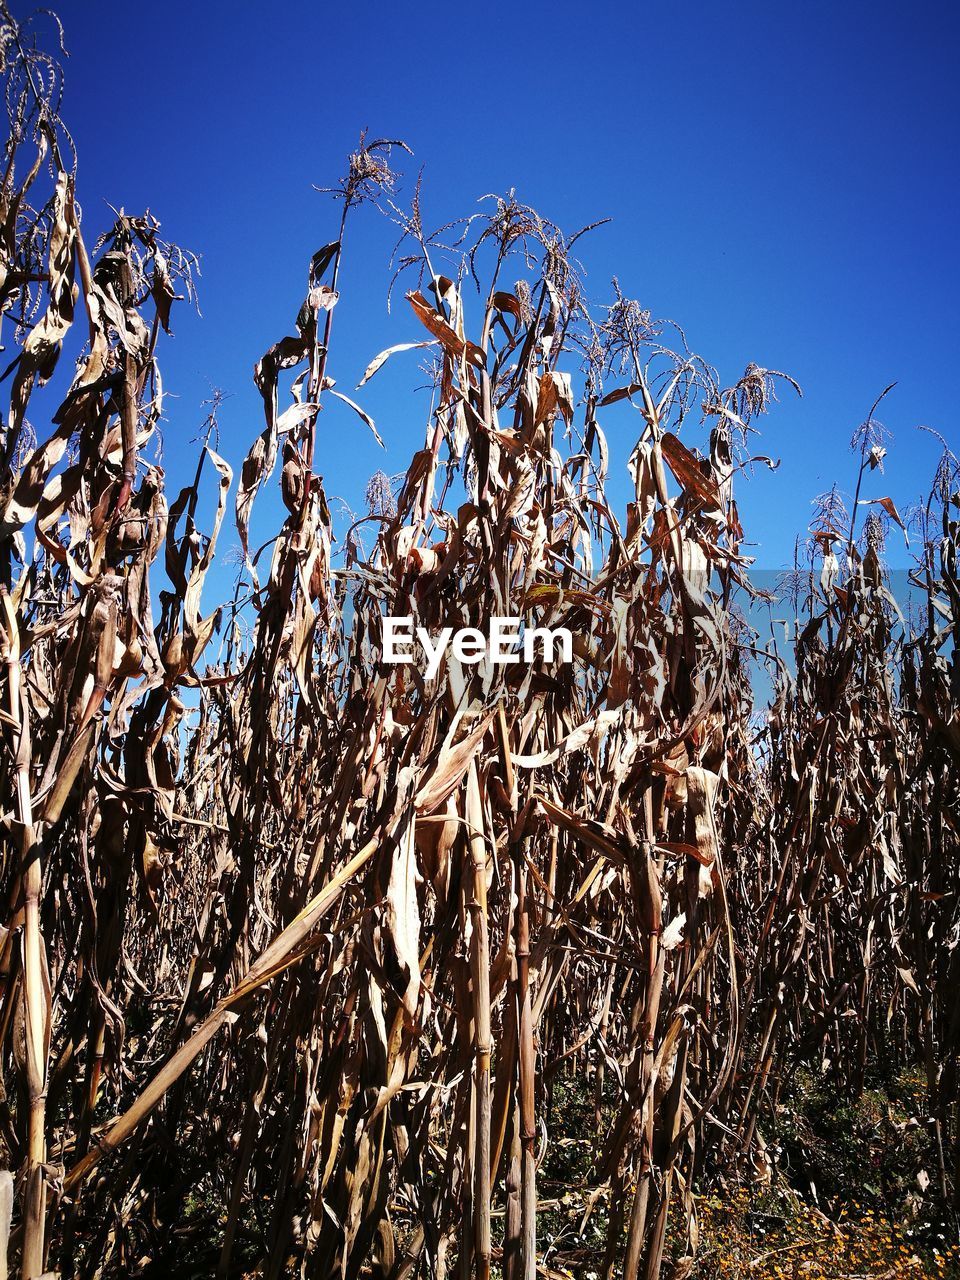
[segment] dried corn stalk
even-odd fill
[[[9,373],[0,493],[3,838],[0,1003],[4,1080],[0,1140],[19,1177],[12,1248],[23,1275],[118,1276],[195,1261],[204,1274],[283,1276],[535,1276],[538,1265],[538,1172],[555,1078],[568,1072],[595,1092],[597,1125],[590,1206],[606,1205],[605,1276],[684,1275],[697,1249],[695,1189],[721,1167],[751,1167],[790,1065],[813,1052],[848,1066],[855,1090],[876,1047],[926,1064],[945,1198],[957,1187],[957,838],[957,472],[945,462],[932,501],[919,584],[930,604],[925,627],[910,637],[894,624],[876,540],[856,559],[853,534],[826,517],[816,532],[828,554],[799,635],[795,679],[782,667],[760,751],[751,737],[750,635],[735,606],[751,596],[733,485],[751,418],[768,407],[775,374],[752,365],[731,389],[622,294],[599,316],[585,306],[569,236],[512,198],[488,202],[453,253],[423,231],[419,192],[403,220],[409,335],[367,369],[426,350],[435,394],[423,442],[398,484],[372,483],[369,552],[353,527],[339,546],[318,470],[329,421],[376,429],[361,405],[334,389],[334,331],[346,234],[363,205],[389,199],[396,142],[362,140],[341,185],[338,236],[314,255],[296,325],[255,366],[265,421],[238,474],[233,503],[245,561],[233,600],[214,607],[203,596],[234,480],[210,420],[193,481],[170,504],[148,450],[163,408],[156,350],[194,264],[150,219],[121,214],[102,244],[86,247],[52,68],[0,4],[11,125],[0,213],[0,314],[18,349]],[[442,654],[435,671],[383,662],[384,617],[407,616],[431,637],[505,616],[574,634],[574,661],[471,665]],[[610,456],[604,425],[632,406],[637,427],[629,463],[635,498],[618,514],[604,492]],[[82,358],[67,396],[35,439],[29,418],[76,319],[84,330]],[[249,534],[259,493],[278,482],[287,517],[264,555]]]

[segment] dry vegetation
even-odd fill
[[[85,243],[51,48],[0,6],[9,131],[0,199],[0,313],[7,353],[0,477],[0,674],[2,1159],[14,1175],[10,1259],[24,1277],[161,1275],[522,1278],[592,1272],[607,1277],[768,1274],[716,1240],[755,1197],[809,1192],[817,1133],[783,1129],[807,1069],[855,1107],[882,1081],[915,1072],[918,1106],[890,1124],[890,1150],[910,1141],[914,1217],[948,1231],[958,1186],[958,785],[960,689],[957,462],[947,450],[912,540],[921,608],[909,626],[899,617],[883,571],[884,526],[901,518],[890,500],[864,508],[883,455],[872,413],[857,438],[859,477],[850,516],[828,497],[813,528],[817,567],[790,583],[801,624],[788,662],[747,626],[755,610],[734,491],[753,428],[784,376],[752,365],[733,388],[620,291],[599,315],[584,304],[570,236],[513,199],[485,201],[473,219],[429,237],[416,199],[403,215],[393,201],[392,144],[362,141],[337,194],[340,232],[314,256],[297,324],[255,366],[266,418],[237,479],[207,440],[192,484],[169,498],[151,450],[163,409],[158,357],[174,302],[192,290],[193,259],[162,239],[156,220],[122,215],[99,245]],[[374,359],[428,360],[435,391],[424,444],[397,485],[375,477],[364,522],[336,535],[319,476],[344,231],[371,204],[402,220],[410,343]],[[573,630],[578,647],[571,667],[443,667],[435,680],[379,661],[383,615],[408,614],[433,631],[507,615]],[[636,406],[635,498],[620,515],[606,501],[606,407],[621,399]],[[201,599],[232,493],[245,559],[233,598],[217,607]],[[287,518],[264,550],[248,534],[256,496],[277,475]],[[863,1274],[852,1244],[833,1270],[802,1270],[789,1241],[755,1248],[790,1274]],[[59,408],[42,396],[68,335],[83,340],[75,375]],[[758,660],[772,672],[770,711],[755,715],[750,671]],[[845,1230],[811,1201],[809,1240]],[[554,1175],[573,1149],[566,1188]]]

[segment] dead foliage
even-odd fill
[[[878,1055],[925,1064],[943,1199],[957,1189],[957,872],[958,684],[957,473],[947,455],[923,518],[922,625],[900,625],[885,581],[878,525],[864,544],[827,503],[791,666],[764,649],[776,672],[771,709],[756,737],[749,669],[758,643],[734,608],[752,593],[733,483],[779,374],[751,365],[733,388],[621,292],[601,315],[586,307],[570,236],[512,197],[489,201],[461,228],[426,234],[417,197],[406,214],[392,204],[394,142],[362,140],[341,185],[337,237],[314,254],[297,322],[255,365],[265,422],[236,477],[206,435],[192,484],[170,497],[149,448],[164,406],[157,358],[173,305],[192,292],[193,258],[162,238],[156,219],[122,214],[98,246],[85,244],[55,62],[0,4],[9,126],[0,199],[0,315],[9,350],[0,473],[2,897],[0,925],[1,1145],[17,1184],[11,1248],[24,1277],[154,1275],[199,1247],[215,1275],[390,1277],[538,1274],[538,1162],[552,1137],[543,1101],[557,1072],[582,1074],[598,1098],[590,1206],[606,1205],[605,1276],[687,1275],[698,1246],[696,1190],[709,1171],[765,1169],[764,1131],[793,1062],[820,1058],[857,1090]],[[336,535],[317,467],[330,414],[358,415],[357,430],[377,427],[329,373],[347,227],[369,202],[402,218],[409,340],[373,359],[363,380],[416,347],[429,358],[435,395],[423,445],[397,483],[376,480],[362,531]],[[442,665],[436,679],[380,661],[384,615],[406,615],[433,634],[509,616],[576,634],[573,665]],[[617,514],[604,493],[610,454],[602,420],[617,400],[636,410],[632,502]],[[245,562],[234,599],[212,606],[204,590],[232,494]],[[62,403],[49,414],[40,399],[72,328],[83,331],[83,352]],[[278,483],[287,515],[265,550],[249,537],[257,496]],[[868,430],[860,442],[862,478],[884,455]],[[668,1219],[679,1212],[682,1249],[667,1258]]]

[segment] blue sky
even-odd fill
[[[899,381],[879,415],[894,434],[886,477],[870,476],[865,493],[909,503],[929,482],[939,449],[914,427],[926,423],[959,446],[952,386],[958,341],[957,10],[945,4],[656,4],[321,5],[162,1],[151,7],[71,0],[61,4],[69,52],[65,113],[80,150],[79,190],[89,239],[110,219],[106,202],[159,216],[166,236],[202,254],[201,319],[182,304],[159,355],[168,392],[165,457],[171,490],[192,471],[190,445],[213,384],[232,395],[222,411],[222,451],[236,467],[262,424],[261,402],[251,378],[254,361],[294,324],[312,251],[335,236],[338,210],[312,187],[334,182],[360,130],[406,139],[416,155],[403,161],[405,195],[422,165],[427,223],[474,210],[478,195],[509,189],[570,230],[601,216],[614,220],[581,243],[589,295],[602,304],[612,275],[652,313],[681,322],[691,345],[732,382],[749,361],[789,371],[805,388],[802,402],[786,389],[764,427],[759,451],[783,458],[781,468],[740,486],[741,510],[760,565],[782,565],[809,517],[811,499],[835,480],[850,491],[856,475],[848,438],[884,385]],[[413,357],[400,357],[360,394],[389,446],[385,457],[348,408],[333,405],[323,414],[317,461],[329,491],[356,504],[375,468],[398,472],[421,441],[429,400],[406,393],[417,381]],[[372,355],[389,344],[423,336],[399,294],[389,315],[385,298],[395,229],[367,209],[350,229],[329,370],[348,394]],[[632,441],[621,417],[610,428],[613,459],[622,467]],[[626,469],[613,490],[627,500]]]

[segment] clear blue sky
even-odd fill
[[[810,514],[810,500],[834,480],[852,488],[851,433],[887,382],[900,382],[879,414],[894,433],[886,477],[870,477],[867,494],[908,502],[929,482],[938,447],[914,427],[926,422],[960,447],[953,388],[958,342],[958,10],[948,4],[602,4],[370,5],[161,0],[151,6],[68,0],[60,5],[69,51],[65,112],[80,149],[79,187],[89,238],[110,217],[103,201],[159,216],[166,236],[202,254],[201,320],[182,305],[160,355],[167,391],[166,461],[171,489],[188,474],[187,447],[213,383],[233,394],[223,411],[223,452],[237,466],[263,420],[251,373],[256,358],[294,325],[311,252],[335,236],[337,210],[311,187],[334,183],[361,128],[409,141],[416,159],[403,161],[406,194],[423,165],[427,223],[472,210],[477,196],[509,188],[570,230],[604,215],[614,220],[581,244],[590,295],[604,302],[612,274],[654,314],[679,320],[692,346],[733,382],[749,360],[791,372],[805,388],[802,402],[787,391],[763,426],[762,451],[784,459],[778,473],[759,472],[740,501],[761,565],[782,564]],[[389,316],[385,300],[394,230],[369,209],[355,223],[343,271],[329,371],[348,393],[377,350],[422,335],[399,294]],[[421,441],[427,401],[402,394],[416,379],[413,357],[401,357],[360,394],[389,445],[386,458],[345,406],[326,409],[317,457],[329,491],[356,502],[376,467],[397,472]],[[610,443],[621,465],[630,444],[622,430]]]

